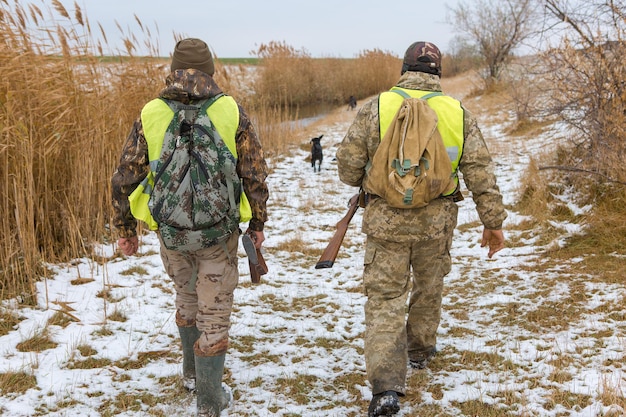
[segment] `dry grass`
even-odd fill
[[[349,96],[353,95],[359,100],[387,89],[398,78],[399,58],[390,53],[379,50],[367,50],[360,53],[355,59],[313,58],[305,51],[298,50],[284,43],[271,42],[260,46],[256,52],[261,62],[260,74],[255,84],[254,90],[265,101],[294,108],[304,108],[317,104],[339,106],[347,104]]]
[[[514,206],[508,208],[527,216],[527,220],[511,226],[513,230],[525,231],[514,235],[514,239],[527,239],[534,235],[538,246],[549,246],[548,254],[557,262],[578,257],[583,258],[573,266],[576,272],[607,283],[623,282],[620,272],[626,262],[620,249],[626,247],[626,199],[623,184],[612,180],[623,181],[623,167],[614,158],[623,155],[624,141],[619,139],[622,134],[615,130],[616,135],[603,140],[603,145],[613,150],[611,157],[596,157],[587,145],[573,143],[565,132],[556,133],[550,129],[554,121],[554,115],[545,112],[546,94],[561,95],[536,72],[529,88],[527,78],[530,68],[524,66],[526,86],[515,86],[543,92],[536,94],[536,108],[529,110],[529,117],[519,121],[519,115],[509,125],[502,128],[502,133],[516,142],[512,144],[499,138],[487,138],[490,151],[498,158],[512,152],[532,152],[519,185],[519,192]],[[486,92],[480,89],[480,83],[462,81],[476,79],[470,72],[449,80],[443,79],[441,85],[455,97],[464,98],[464,104],[479,118],[483,132],[504,120],[510,120],[510,114],[518,104],[511,97],[511,85],[521,82],[517,71],[510,71],[506,80]],[[549,245],[557,240],[563,232],[554,226],[555,221],[582,225],[583,232],[567,238],[565,245]],[[545,149],[526,151],[524,140],[532,137],[545,137]],[[611,172],[609,176],[591,174],[587,169],[575,170],[558,169],[573,164],[599,172]],[[607,125],[607,129],[616,124],[623,127],[623,115],[618,115]],[[574,213],[569,206],[570,203],[578,207],[590,207],[586,213]],[[513,241],[508,244],[523,245],[522,241]],[[597,164],[602,161],[607,165],[600,168]],[[556,169],[545,169],[552,166]]]
[[[38,332],[29,338],[20,342],[16,345],[16,349],[21,352],[39,352],[56,347],[58,345],[51,337],[47,329],[47,328]]]
[[[0,311],[0,336],[8,334],[22,319],[15,313],[11,311],[5,310],[3,307]]]
[[[20,294],[33,295],[35,278],[45,275],[41,260],[54,262],[90,252],[89,243],[108,238],[106,228],[109,221],[109,204],[108,182],[119,153],[120,144],[140,109],[140,102],[154,95],[163,76],[162,68],[152,60],[129,57],[124,61],[104,63],[89,51],[89,24],[83,20],[79,8],[72,18],[58,1],[53,10],[43,11],[31,5],[28,11],[17,3],[12,10],[3,2],[0,24],[2,32],[0,71],[3,81],[0,87],[3,104],[0,114],[0,123],[3,127],[0,139],[0,192],[3,215],[0,219],[0,254],[1,296],[6,297]],[[45,31],[42,20],[51,14],[55,16],[51,21],[56,23],[56,31]],[[27,31],[26,27],[34,26],[39,30]]]
[[[3,395],[10,394],[21,394],[32,388],[36,388],[37,384],[36,378],[32,375],[24,372],[5,372],[0,374],[0,391]]]

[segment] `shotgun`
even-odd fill
[[[345,236],[348,226],[359,206],[359,192],[350,198],[348,205],[348,210],[346,214],[336,225],[336,230],[323,253],[315,266],[315,269],[330,268],[332,267],[338,254],[341,245]]]
[[[242,237],[242,243],[245,251],[248,257],[248,262],[250,270],[251,282],[254,283],[260,283],[261,275],[267,275],[268,269],[261,251],[255,247],[253,237],[252,235],[245,233]]]

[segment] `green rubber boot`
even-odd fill
[[[194,345],[196,341],[200,336],[200,332],[195,325],[190,327],[178,327],[182,345],[183,357],[183,385],[187,390],[191,392],[195,391],[196,385],[196,375],[195,364]]]
[[[195,356],[196,378],[196,388],[198,417],[219,417],[222,410],[228,407],[230,400],[230,396],[222,387],[222,381],[224,366],[225,354],[220,356],[203,357]]]

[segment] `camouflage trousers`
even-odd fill
[[[194,346],[194,353],[199,356],[219,356],[227,352],[228,338],[233,301],[233,294],[239,279],[237,250],[238,246],[239,231],[235,231],[226,241],[194,252],[183,252],[167,249],[161,241],[161,257],[166,271],[173,281],[175,288],[176,324],[180,327],[188,327],[196,325],[201,334]]]
[[[392,242],[367,236],[364,265],[364,287],[367,298],[365,306],[365,358],[368,379],[371,385],[373,394],[393,390],[404,395],[408,358],[416,359],[435,348],[436,342],[436,333],[440,322],[443,284],[443,279],[451,270],[450,250],[453,231],[453,226],[445,235],[438,238],[416,242]]]

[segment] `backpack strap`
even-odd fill
[[[403,90],[398,89],[394,88],[393,88],[388,91],[390,91],[396,93],[400,95],[404,98],[407,99],[407,98],[411,98],[411,96]]]
[[[206,112],[211,105],[220,98],[225,95],[224,93],[220,93],[216,95],[207,99],[204,99],[197,103],[202,103],[201,108],[202,111]]]
[[[400,95],[406,99],[411,97],[410,95],[403,90],[393,87],[388,91],[394,92]],[[426,100],[436,96],[440,96],[445,95],[441,92],[439,91],[435,91],[430,93],[418,98],[420,98]]]
[[[436,92],[432,92],[421,97],[419,98],[426,100],[427,100],[433,97],[445,95],[441,92],[435,91]]]
[[[226,94],[220,93],[210,98],[203,99],[187,104],[185,104],[179,101],[171,99],[159,98],[163,101],[175,112],[181,110],[202,110],[206,111],[215,101]]]
[[[198,111],[201,107],[197,104],[185,104],[179,101],[170,99],[160,98],[162,100],[168,105],[173,112],[175,112],[183,110],[193,110]]]

